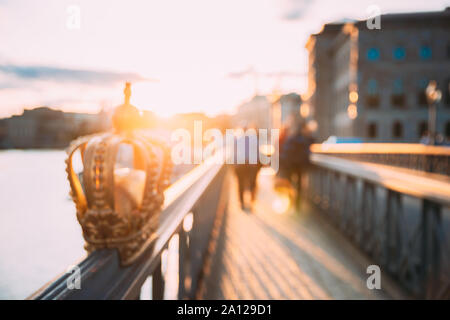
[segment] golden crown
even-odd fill
[[[67,167],[68,179],[70,183],[72,199],[75,203],[77,211],[77,218],[82,228],[84,238],[86,242],[85,248],[89,253],[96,249],[109,248],[118,248],[121,264],[128,265],[135,261],[156,238],[160,212],[164,199],[163,191],[169,184],[172,165],[170,157],[170,149],[161,141],[150,136],[143,130],[137,130],[137,124],[139,120],[139,113],[137,109],[128,103],[131,92],[129,82],[125,89],[125,103],[116,109],[113,118],[114,131],[106,133],[82,137],[74,141],[68,149]],[[77,152],[81,158],[83,169],[81,173],[75,173],[73,158]]]

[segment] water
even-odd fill
[[[66,176],[65,165],[66,153],[62,151],[47,150],[49,151],[34,150],[30,151],[12,150],[8,151],[0,151],[0,299],[25,299],[48,282],[53,280],[84,258],[86,254],[83,248],[84,242],[79,224],[76,218],[76,209],[69,195],[70,187]],[[166,280],[165,299],[176,299],[178,284],[178,247],[175,243],[170,245],[167,253],[163,254],[163,269]],[[193,166],[187,165],[179,165],[174,168],[172,176],[173,180],[182,175]]]
[[[68,266],[76,263],[84,257],[83,240],[80,227],[76,219],[75,207],[69,196],[69,185],[66,178],[65,161],[66,155],[64,151],[25,151],[14,150],[10,151],[0,151],[0,299],[24,299],[45,284],[65,272]]]

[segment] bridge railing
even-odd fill
[[[450,176],[450,147],[440,146],[429,146],[421,144],[395,143],[343,143],[341,144],[315,144],[311,146],[311,152],[318,154],[326,154],[353,160],[383,164],[445,175]]]
[[[31,299],[58,300],[85,299],[139,299],[144,282],[148,279],[152,281],[151,292],[152,299],[163,299],[165,286],[162,270],[162,252],[168,248],[169,241],[177,234],[179,239],[178,294],[179,299],[190,298],[194,297],[202,273],[203,261],[206,255],[210,236],[217,211],[223,209],[222,191],[226,167],[213,157],[193,169],[178,180],[165,191],[165,200],[158,230],[158,238],[152,246],[147,248],[142,256],[138,260],[128,267],[121,267],[116,249],[104,249],[95,251],[77,265],[80,274],[67,273],[42,288],[30,297]],[[80,276],[81,290],[73,286],[74,276]]]
[[[422,298],[450,298],[450,236],[450,186],[449,179],[434,179],[435,175],[383,165],[350,160],[314,152],[310,157],[314,167],[309,171],[307,194],[309,198],[325,215],[381,268],[382,274],[386,272],[398,280],[400,284],[414,296]]]

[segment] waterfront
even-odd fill
[[[45,284],[63,273],[86,256],[81,229],[76,217],[75,207],[69,195],[70,188],[66,176],[65,166],[66,152],[62,150],[9,150],[0,152],[0,299],[23,299],[28,297]],[[163,269],[168,283],[165,294],[166,299],[175,299],[177,292],[176,276],[178,263],[177,242],[169,246],[168,254],[163,255]],[[173,181],[190,169],[191,165],[180,165],[175,167],[172,176]],[[148,297],[144,294],[143,299]]]
[[[0,283],[0,299],[22,299],[27,297],[43,285],[65,271],[68,266],[76,263],[85,256],[80,226],[76,220],[74,205],[69,196],[69,186],[67,181],[64,162],[66,155],[63,150],[34,150],[28,151],[14,150],[0,152]]]

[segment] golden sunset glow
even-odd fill
[[[234,113],[237,105],[256,94],[269,94],[276,89],[280,94],[296,92],[307,98],[315,91],[315,83],[307,85],[308,55],[304,46],[310,34],[319,32],[324,23],[343,17],[359,19],[364,18],[369,1],[347,1],[340,3],[320,1],[267,0],[263,6],[258,0],[241,1],[237,0],[219,1],[196,0],[192,1],[94,1],[80,0],[73,3],[69,1],[18,1],[3,1],[0,5],[0,35],[3,45],[0,51],[0,117],[20,113],[24,109],[43,105],[67,111],[95,113],[104,108],[112,108],[122,101],[121,88],[126,80],[133,84],[132,103],[142,110],[151,110],[162,116],[169,116],[179,112]],[[73,5],[78,6],[80,14],[80,28],[70,28],[71,18],[68,8]],[[403,5],[396,2],[380,1],[385,11],[405,10]],[[415,0],[409,4],[415,10],[428,8],[430,4]],[[442,6],[443,1],[435,1],[434,7]]]

